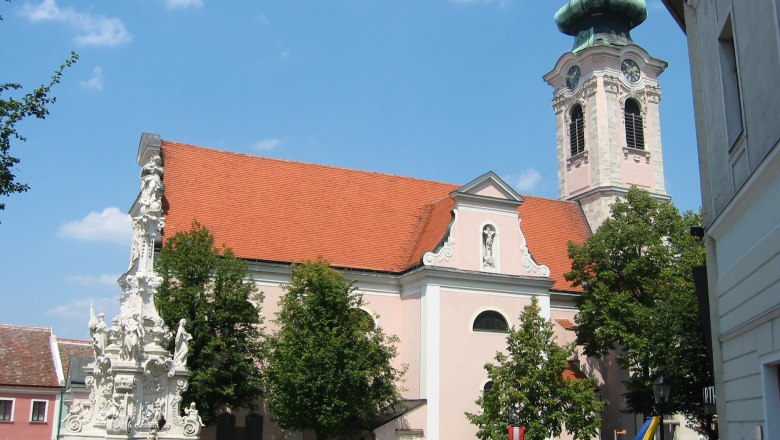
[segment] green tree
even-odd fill
[[[7,96],[11,93],[22,89],[22,85],[16,82],[0,83],[0,196],[5,197],[12,194],[28,191],[29,185],[16,181],[14,167],[21,161],[16,157],[11,155],[11,140],[26,141],[25,137],[17,131],[17,124],[28,117],[43,119],[49,115],[48,106],[56,101],[55,97],[51,96],[51,89],[60,82],[64,69],[77,62],[78,56],[75,52],[71,52],[70,56],[54,73],[48,84],[44,84],[21,97]],[[4,210],[6,205],[0,201],[0,210]]]
[[[636,412],[650,414],[653,410],[652,381],[663,372],[674,385],[669,410],[684,414],[695,429],[712,436],[705,428],[702,398],[702,387],[713,384],[708,366],[691,268],[704,264],[705,251],[702,244],[696,242],[690,234],[690,228],[701,224],[700,216],[692,211],[681,214],[672,203],[656,201],[647,191],[631,188],[623,200],[616,201],[611,207],[611,217],[583,244],[569,244],[569,254],[573,261],[571,271],[564,276],[576,286],[586,287],[580,299],[577,321],[577,337],[588,355],[603,356],[614,350],[619,364],[630,372],[627,388],[627,401]]]
[[[223,408],[255,408],[256,400],[263,396],[260,369],[261,314],[258,304],[262,301],[262,293],[257,293],[254,283],[246,278],[246,262],[237,258],[228,247],[218,251],[214,245],[214,236],[204,227],[194,221],[191,230],[178,233],[166,241],[157,261],[156,270],[163,280],[156,296],[156,306],[168,327],[175,330],[180,319],[187,319],[186,327],[191,336],[187,366],[191,370],[190,385],[184,396],[184,402],[194,401],[198,404],[204,423],[210,425]]]
[[[531,304],[525,307],[520,317],[521,326],[512,328],[508,336],[506,353],[498,352],[495,358],[496,364],[489,363],[485,365],[492,387],[476,400],[482,411],[478,414],[466,413],[469,420],[479,428],[477,435],[481,440],[502,440],[506,438],[508,425],[524,426],[526,430],[525,438],[529,440],[540,440],[560,436],[563,427],[578,440],[592,439],[596,434],[601,422],[601,412],[606,404],[597,398],[595,382],[590,378],[577,379],[564,377],[563,373],[569,366],[568,360],[574,351],[574,343],[561,347],[555,342],[552,323],[541,317],[538,301],[535,297]]]
[[[371,421],[386,409],[400,402],[396,383],[404,372],[393,366],[392,361],[396,354],[397,338],[386,336],[360,308],[363,304],[363,298],[354,292],[354,286],[324,260],[319,259],[315,262],[305,262],[293,267],[291,281],[279,303],[280,309],[276,316],[278,331],[267,339],[264,377],[266,381],[267,403],[279,427],[299,431],[308,429],[314,431],[319,439],[338,438],[356,438],[371,428]]]

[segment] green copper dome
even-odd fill
[[[557,11],[554,18],[561,32],[568,35],[576,36],[573,52],[585,47],[600,44],[607,44],[624,45],[632,42],[629,31],[644,21],[647,16],[647,8],[644,0],[570,0],[568,4]]]

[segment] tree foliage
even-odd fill
[[[521,326],[512,328],[508,336],[506,353],[496,353],[496,364],[489,363],[485,365],[492,387],[480,396],[477,402],[483,412],[479,414],[466,413],[471,423],[479,427],[477,435],[481,440],[502,440],[507,437],[507,425],[525,426],[527,440],[542,440],[559,436],[564,428],[578,440],[592,439],[596,434],[601,422],[601,413],[605,404],[597,398],[595,381],[586,378],[580,379],[564,378],[563,373],[569,366],[568,360],[574,351],[574,343],[561,347],[555,341],[551,322],[541,317],[538,301],[535,297],[531,304],[525,307],[520,317]]]
[[[399,403],[399,396],[396,384],[404,372],[391,364],[396,354],[397,338],[386,336],[360,308],[363,304],[363,297],[354,293],[355,287],[324,260],[305,262],[293,267],[291,281],[279,303],[280,309],[276,316],[278,331],[267,339],[264,377],[266,381],[267,403],[280,428],[299,431],[309,429],[315,431],[318,438],[356,438],[371,428],[371,421],[388,408]]]
[[[0,83],[0,196],[8,196],[14,193],[24,192],[30,189],[28,185],[17,181],[14,168],[19,162],[19,158],[11,155],[11,144],[12,140],[25,141],[25,137],[17,131],[17,124],[26,118],[33,117],[44,120],[49,114],[48,106],[56,101],[55,97],[51,96],[51,89],[60,82],[64,69],[77,62],[78,56],[75,52],[71,52],[70,56],[54,73],[48,84],[43,84],[29,93],[16,97],[7,95],[22,90],[22,85],[16,82]],[[0,210],[4,210],[5,204],[0,201]]]
[[[704,247],[690,236],[690,228],[701,224],[700,215],[689,211],[681,215],[671,202],[658,202],[647,191],[631,188],[623,200],[616,201],[611,207],[611,217],[583,244],[570,244],[569,254],[573,261],[571,271],[564,276],[575,285],[585,287],[585,292],[580,298],[577,332],[578,341],[589,355],[602,356],[615,349],[619,364],[631,373],[627,385],[627,401],[636,412],[650,414],[653,409],[652,381],[663,372],[674,385],[669,411],[682,412],[693,423],[693,427],[704,433],[702,394],[703,387],[711,384],[691,267],[704,265]]]
[[[180,319],[187,319],[186,329],[192,334],[187,365],[191,372],[190,385],[184,396],[184,402],[196,401],[205,424],[210,425],[224,408],[254,408],[256,400],[262,397],[262,385],[259,364],[262,321],[258,304],[262,301],[262,294],[256,292],[255,284],[246,278],[246,262],[237,258],[228,247],[218,251],[214,245],[214,236],[204,227],[194,221],[191,230],[177,233],[165,242],[155,269],[164,278],[156,297],[156,306],[169,328],[176,329]]]

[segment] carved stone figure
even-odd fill
[[[122,324],[124,330],[123,349],[126,360],[136,360],[141,348],[141,344],[144,334],[144,329],[139,317],[139,314],[135,313],[132,317],[127,317]]]
[[[482,261],[483,263],[483,267],[495,268],[494,245],[495,236],[496,232],[495,228],[491,225],[486,225],[483,229],[483,257]]]
[[[91,305],[88,325],[95,352],[95,360],[83,369],[86,373],[85,384],[89,390],[89,398],[72,404],[69,415],[65,418],[60,437],[64,440],[100,439],[104,438],[121,439],[197,440],[203,425],[194,406],[184,416],[180,406],[182,395],[188,386],[186,362],[191,336],[185,329],[186,321],[181,322],[176,337],[176,350],[174,355],[165,348],[174,336],[159,315],[154,303],[154,297],[163,279],[154,273],[154,244],[166,222],[162,216],[163,170],[158,143],[155,151],[143,151],[139,156],[141,189],[133,210],[133,239],[128,270],[117,280],[122,292],[120,298],[120,313],[107,324],[103,314],[96,315]]]
[[[193,337],[185,330],[186,319],[181,319],[180,321],[175,340],[175,348],[173,360],[175,366],[185,366],[187,359],[189,347],[189,342]]]
[[[198,414],[198,409],[197,411],[195,402],[191,402],[190,406],[189,408],[185,408],[184,411],[187,416],[187,420],[197,422],[201,425],[203,425],[202,419],[201,418]]]
[[[163,189],[162,176],[163,172],[162,161],[160,155],[155,155],[142,167],[141,174],[141,193],[139,199],[142,213],[156,213],[161,212],[161,201]]]
[[[90,325],[90,333],[93,340],[94,353],[96,359],[103,356],[105,348],[108,344],[108,328],[104,320],[104,313],[98,313],[95,323]]]

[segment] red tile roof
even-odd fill
[[[0,324],[0,377],[0,386],[36,387],[59,388],[59,383],[56,372],[50,338],[53,334],[49,328],[4,324]]]
[[[563,379],[582,379],[587,378],[587,375],[580,369],[578,361],[569,360],[569,367],[563,371]]]
[[[561,325],[564,329],[569,330],[573,330],[575,326],[572,322],[567,319],[555,319],[556,322]]]
[[[568,202],[523,195],[525,201],[519,208],[521,222],[520,226],[525,235],[529,251],[537,263],[547,265],[551,272],[550,277],[556,281],[552,288],[558,290],[582,290],[578,288],[572,288],[570,283],[564,279],[563,274],[571,270],[571,261],[568,256],[568,242],[582,243],[592,234],[584,214],[579,204],[575,202]]]
[[[230,247],[238,257],[289,263],[322,256],[338,267],[399,273],[417,265],[425,252],[432,251],[444,235],[450,221],[453,202],[449,194],[460,186],[412,178],[219,151],[163,140],[164,180],[165,237],[188,230],[195,219],[214,233],[216,243]],[[561,275],[570,269],[566,245],[569,240],[582,242],[590,233],[584,216],[578,204],[535,197],[525,197],[525,203],[520,207],[521,227],[526,235],[529,249],[535,260],[550,267],[555,289],[570,290],[570,285]]]

